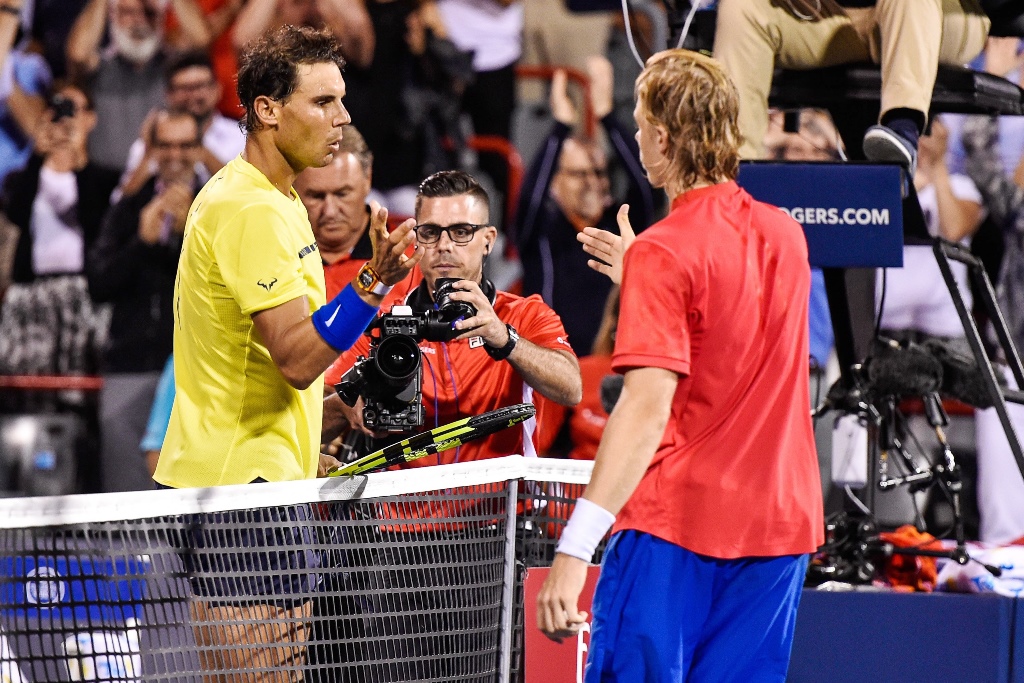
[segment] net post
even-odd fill
[[[519,479],[509,479],[508,484],[506,519],[505,559],[501,620],[501,630],[499,648],[499,674],[498,679],[500,683],[508,683],[510,678],[513,622],[514,608],[513,604],[516,578],[515,565],[515,556],[518,492]]]

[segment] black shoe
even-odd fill
[[[871,161],[878,162],[897,163],[905,169],[911,180],[916,172],[917,158],[917,147],[894,130],[884,125],[874,125],[866,131],[863,141],[863,151],[866,158]]]

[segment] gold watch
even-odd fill
[[[379,275],[368,261],[362,267],[354,279],[354,284],[357,288],[365,293],[383,296],[393,288],[382,283]]]

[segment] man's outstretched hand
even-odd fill
[[[577,610],[578,601],[586,580],[588,564],[578,558],[559,553],[555,557],[548,576],[539,593],[537,607],[537,626],[548,638],[560,643],[563,638],[575,636],[586,621],[588,614]]]
[[[615,285],[621,284],[624,254],[635,238],[635,234],[631,227],[628,216],[629,206],[623,203],[617,214],[617,219],[620,235],[604,230],[592,227],[587,227],[577,234],[578,241],[582,243],[584,251],[596,258],[588,260],[588,266],[593,269],[608,276]]]

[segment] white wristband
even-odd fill
[[[616,517],[612,513],[600,506],[584,498],[579,498],[576,502],[575,508],[566,526],[556,547],[556,552],[572,556],[589,563],[592,559],[598,545],[614,522]]]

